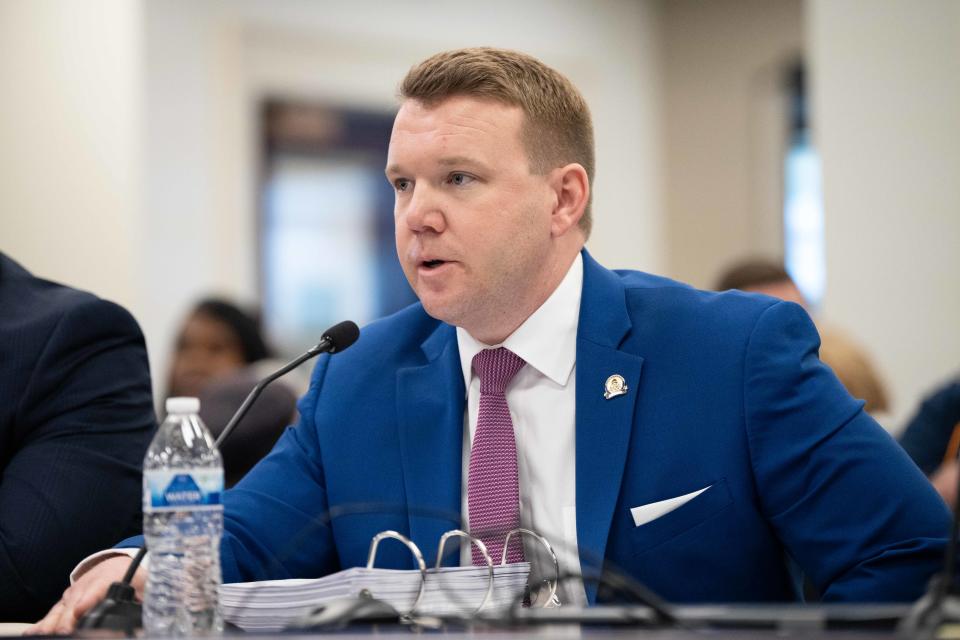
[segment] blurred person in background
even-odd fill
[[[889,403],[887,391],[872,361],[865,350],[842,331],[830,327],[826,330],[821,329],[820,359],[831,368],[851,395],[865,401],[865,410],[872,415],[889,411]],[[799,304],[809,311],[807,303],[795,283],[780,262],[759,258],[752,258],[738,262],[722,274],[715,287],[718,292],[733,289],[762,294]]]
[[[715,288],[718,292],[733,289],[744,291],[759,293],[783,300],[798,303],[806,309],[807,303],[800,291],[781,263],[761,258],[754,258],[737,262],[722,273]]]
[[[213,380],[228,375],[247,365],[269,357],[271,353],[262,337],[258,321],[233,303],[217,298],[206,298],[197,303],[188,314],[178,334],[168,380],[167,397],[189,396],[197,397],[203,388]]]
[[[220,298],[206,298],[197,303],[189,313],[178,335],[169,376],[167,397],[187,396],[200,398],[200,415],[215,437],[221,433],[232,416],[258,381],[276,367],[271,351],[262,335],[258,319],[235,304]],[[294,419],[298,388],[284,380],[275,382],[267,387],[231,436],[221,447],[224,463],[226,487],[232,486],[270,450],[283,431]]]
[[[924,400],[908,423],[900,438],[900,443],[924,473],[930,477],[933,486],[949,505],[956,504],[959,467],[957,457],[960,450],[960,374],[947,383],[930,393]]]
[[[35,277],[0,251],[0,621],[33,621],[55,603],[68,585],[67,574],[77,562],[121,536],[139,532],[141,523],[141,470],[143,457],[156,427],[147,354],[143,336],[135,319],[124,308],[87,293]]]

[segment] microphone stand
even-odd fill
[[[79,620],[77,626],[78,631],[88,631],[107,630],[122,631],[126,637],[133,637],[136,630],[142,626],[142,605],[136,601],[135,590],[131,584],[134,575],[147,551],[145,545],[139,548],[137,554],[131,562],[122,580],[111,584],[105,597],[92,609]]]
[[[133,637],[135,630],[142,627],[142,605],[136,601],[134,589],[131,582],[147,551],[145,543],[138,550],[121,581],[112,583],[104,599],[78,620],[77,629],[81,631],[102,630],[122,631],[127,637]],[[359,328],[351,321],[344,321],[328,329],[319,343],[256,384],[215,441],[214,445],[218,448],[226,440],[246,414],[265,388],[274,381],[309,360],[325,352],[337,353],[352,345],[359,335]]]

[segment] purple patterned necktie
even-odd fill
[[[520,526],[518,471],[516,443],[513,425],[505,396],[505,389],[514,376],[525,364],[524,360],[506,348],[481,350],[473,359],[472,364],[480,380],[480,396],[478,418],[469,461],[468,490],[469,521],[471,533],[483,541],[494,563],[499,565],[506,533]],[[507,557],[509,563],[524,561],[521,536],[517,534],[511,537]],[[475,545],[472,550],[472,561],[475,566],[487,564]]]

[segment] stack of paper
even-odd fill
[[[226,584],[220,587],[220,606],[224,619],[247,631],[279,631],[325,602],[337,598],[356,596],[364,589],[404,613],[412,608],[420,586],[421,574],[415,570],[372,569],[357,567],[316,579],[296,579]],[[474,612],[483,600],[488,586],[488,569],[484,567],[451,567],[428,571],[423,596],[415,613],[429,615],[468,615]],[[491,597],[483,609],[484,614],[504,611],[522,598],[530,569],[528,562],[494,567],[494,585]]]

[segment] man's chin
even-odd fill
[[[434,296],[428,295],[421,297],[421,302],[426,313],[433,318],[451,325],[460,326],[463,319],[463,311],[460,306],[449,300],[441,300]]]

